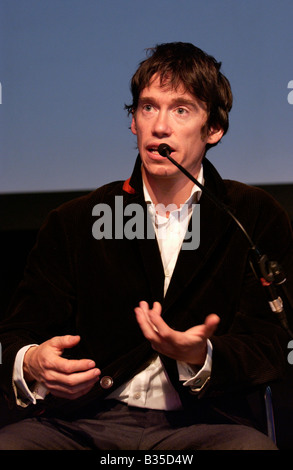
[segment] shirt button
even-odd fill
[[[101,387],[104,389],[108,389],[112,387],[113,383],[113,379],[109,376],[105,376],[101,378],[100,383]]]
[[[134,398],[138,400],[141,396],[142,395],[138,392],[134,394]]]

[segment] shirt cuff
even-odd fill
[[[24,356],[27,350],[31,347],[38,345],[32,344],[24,347],[19,350],[16,356],[13,371],[13,386],[17,405],[22,407],[26,407],[30,404],[36,404],[38,399],[44,399],[48,392],[47,388],[39,382],[36,382],[29,388],[24,378],[23,373],[23,362]]]
[[[212,343],[207,339],[207,353],[206,357],[205,362],[201,369],[196,372],[194,370],[191,366],[185,363],[177,361],[177,364],[179,376],[179,381],[184,381],[183,386],[189,386],[192,393],[198,393],[206,384],[210,378],[212,366],[212,350],[213,352]]]

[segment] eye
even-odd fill
[[[187,109],[182,107],[178,107],[176,110],[176,113],[180,115],[183,115],[187,113],[188,112]]]
[[[152,111],[153,107],[151,104],[146,104],[143,106],[143,110],[147,112],[148,112]]]

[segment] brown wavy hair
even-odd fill
[[[192,44],[179,42],[173,43],[163,43],[147,50],[148,57],[140,63],[138,68],[132,78],[130,87],[133,101],[130,105],[124,105],[129,114],[134,114],[138,105],[139,96],[142,90],[149,85],[155,74],[159,75],[162,86],[166,84],[174,89],[183,84],[185,90],[207,104],[207,129],[216,128],[221,128],[226,133],[229,127],[229,113],[232,107],[233,98],[230,84],[227,78],[220,72],[221,62],[217,62],[214,58]],[[214,146],[208,144],[207,148]]]

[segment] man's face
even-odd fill
[[[160,156],[157,149],[162,142],[168,144],[172,150],[172,157],[196,177],[199,171],[207,143],[217,143],[223,135],[222,129],[206,129],[207,113],[205,104],[189,93],[185,91],[183,85],[176,89],[166,86],[161,87],[160,78],[155,76],[149,86],[141,91],[137,109],[132,119],[131,130],[137,137],[137,142],[145,173],[154,177],[179,177],[180,171],[166,158]]]

